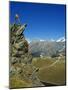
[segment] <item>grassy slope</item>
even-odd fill
[[[43,59],[39,58],[35,58],[33,61],[33,65],[34,65],[38,68],[40,68],[38,75],[41,81],[45,81],[46,82],[55,84],[60,85],[64,85],[65,83],[65,60],[60,60],[52,66],[51,65],[56,61],[54,57],[54,59],[50,58],[41,58]]]

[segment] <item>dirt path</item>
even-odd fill
[[[60,59],[56,60],[55,62],[48,66],[45,66],[39,69],[39,70],[43,70],[43,69],[52,67],[53,66],[60,61],[58,60]]]

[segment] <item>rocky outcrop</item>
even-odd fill
[[[11,29],[10,37],[11,35],[10,39],[11,51],[10,49],[12,59],[11,60],[12,63],[18,62],[23,63],[27,63],[31,62],[32,58],[33,57],[29,54],[28,49],[28,43],[25,39],[23,32],[25,29],[27,25],[25,24],[21,26],[21,25],[14,24]]]
[[[19,19],[17,15],[16,14],[15,21],[15,22],[10,28],[10,45],[9,43],[10,49],[10,63],[9,61],[10,65],[10,87],[13,88],[18,87],[19,89],[20,86],[15,84],[13,80],[15,79],[13,79],[15,75],[17,76],[18,75],[22,82],[23,80],[26,81],[31,81],[31,83],[29,87],[39,86],[43,86],[37,76],[37,68],[32,65],[32,56],[30,52],[28,50],[28,46],[29,46],[27,41],[26,40],[24,36],[24,31],[27,26],[27,24],[25,24],[21,25],[19,21],[19,23],[16,23],[17,20]],[[28,85],[27,86],[23,86],[23,85],[20,87],[28,87]],[[18,80],[17,82],[19,82]],[[30,83],[26,83],[28,84]],[[14,85],[16,86],[13,86]]]

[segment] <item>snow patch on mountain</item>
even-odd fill
[[[28,42],[29,44],[31,41],[31,40],[27,38],[26,39]]]
[[[35,42],[46,42],[44,41],[53,42],[65,42],[65,37],[62,37],[56,40],[52,39],[49,39],[51,40],[40,39],[31,40],[27,38],[26,41],[27,39],[28,43]]]
[[[46,40],[40,39],[41,43],[42,42]]]
[[[65,38],[64,37],[62,37],[60,38],[55,42],[65,42]]]

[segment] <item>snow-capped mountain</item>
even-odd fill
[[[42,42],[46,40],[40,39],[41,43]]]
[[[53,56],[51,55],[58,53],[56,52],[60,53],[64,53],[65,55],[65,38],[61,38],[57,40],[53,40],[53,39],[46,41],[48,40],[35,40],[30,42],[29,46],[29,50],[32,54],[34,56],[40,56],[41,53],[44,53],[45,56]]]
[[[39,39],[35,40],[25,39],[29,42],[27,43],[36,42],[48,42],[46,41],[51,42],[65,42],[65,37],[62,37],[56,40],[52,39],[48,40],[42,39],[37,40]]]
[[[60,38],[55,42],[65,42],[65,38],[63,37],[61,38]]]

